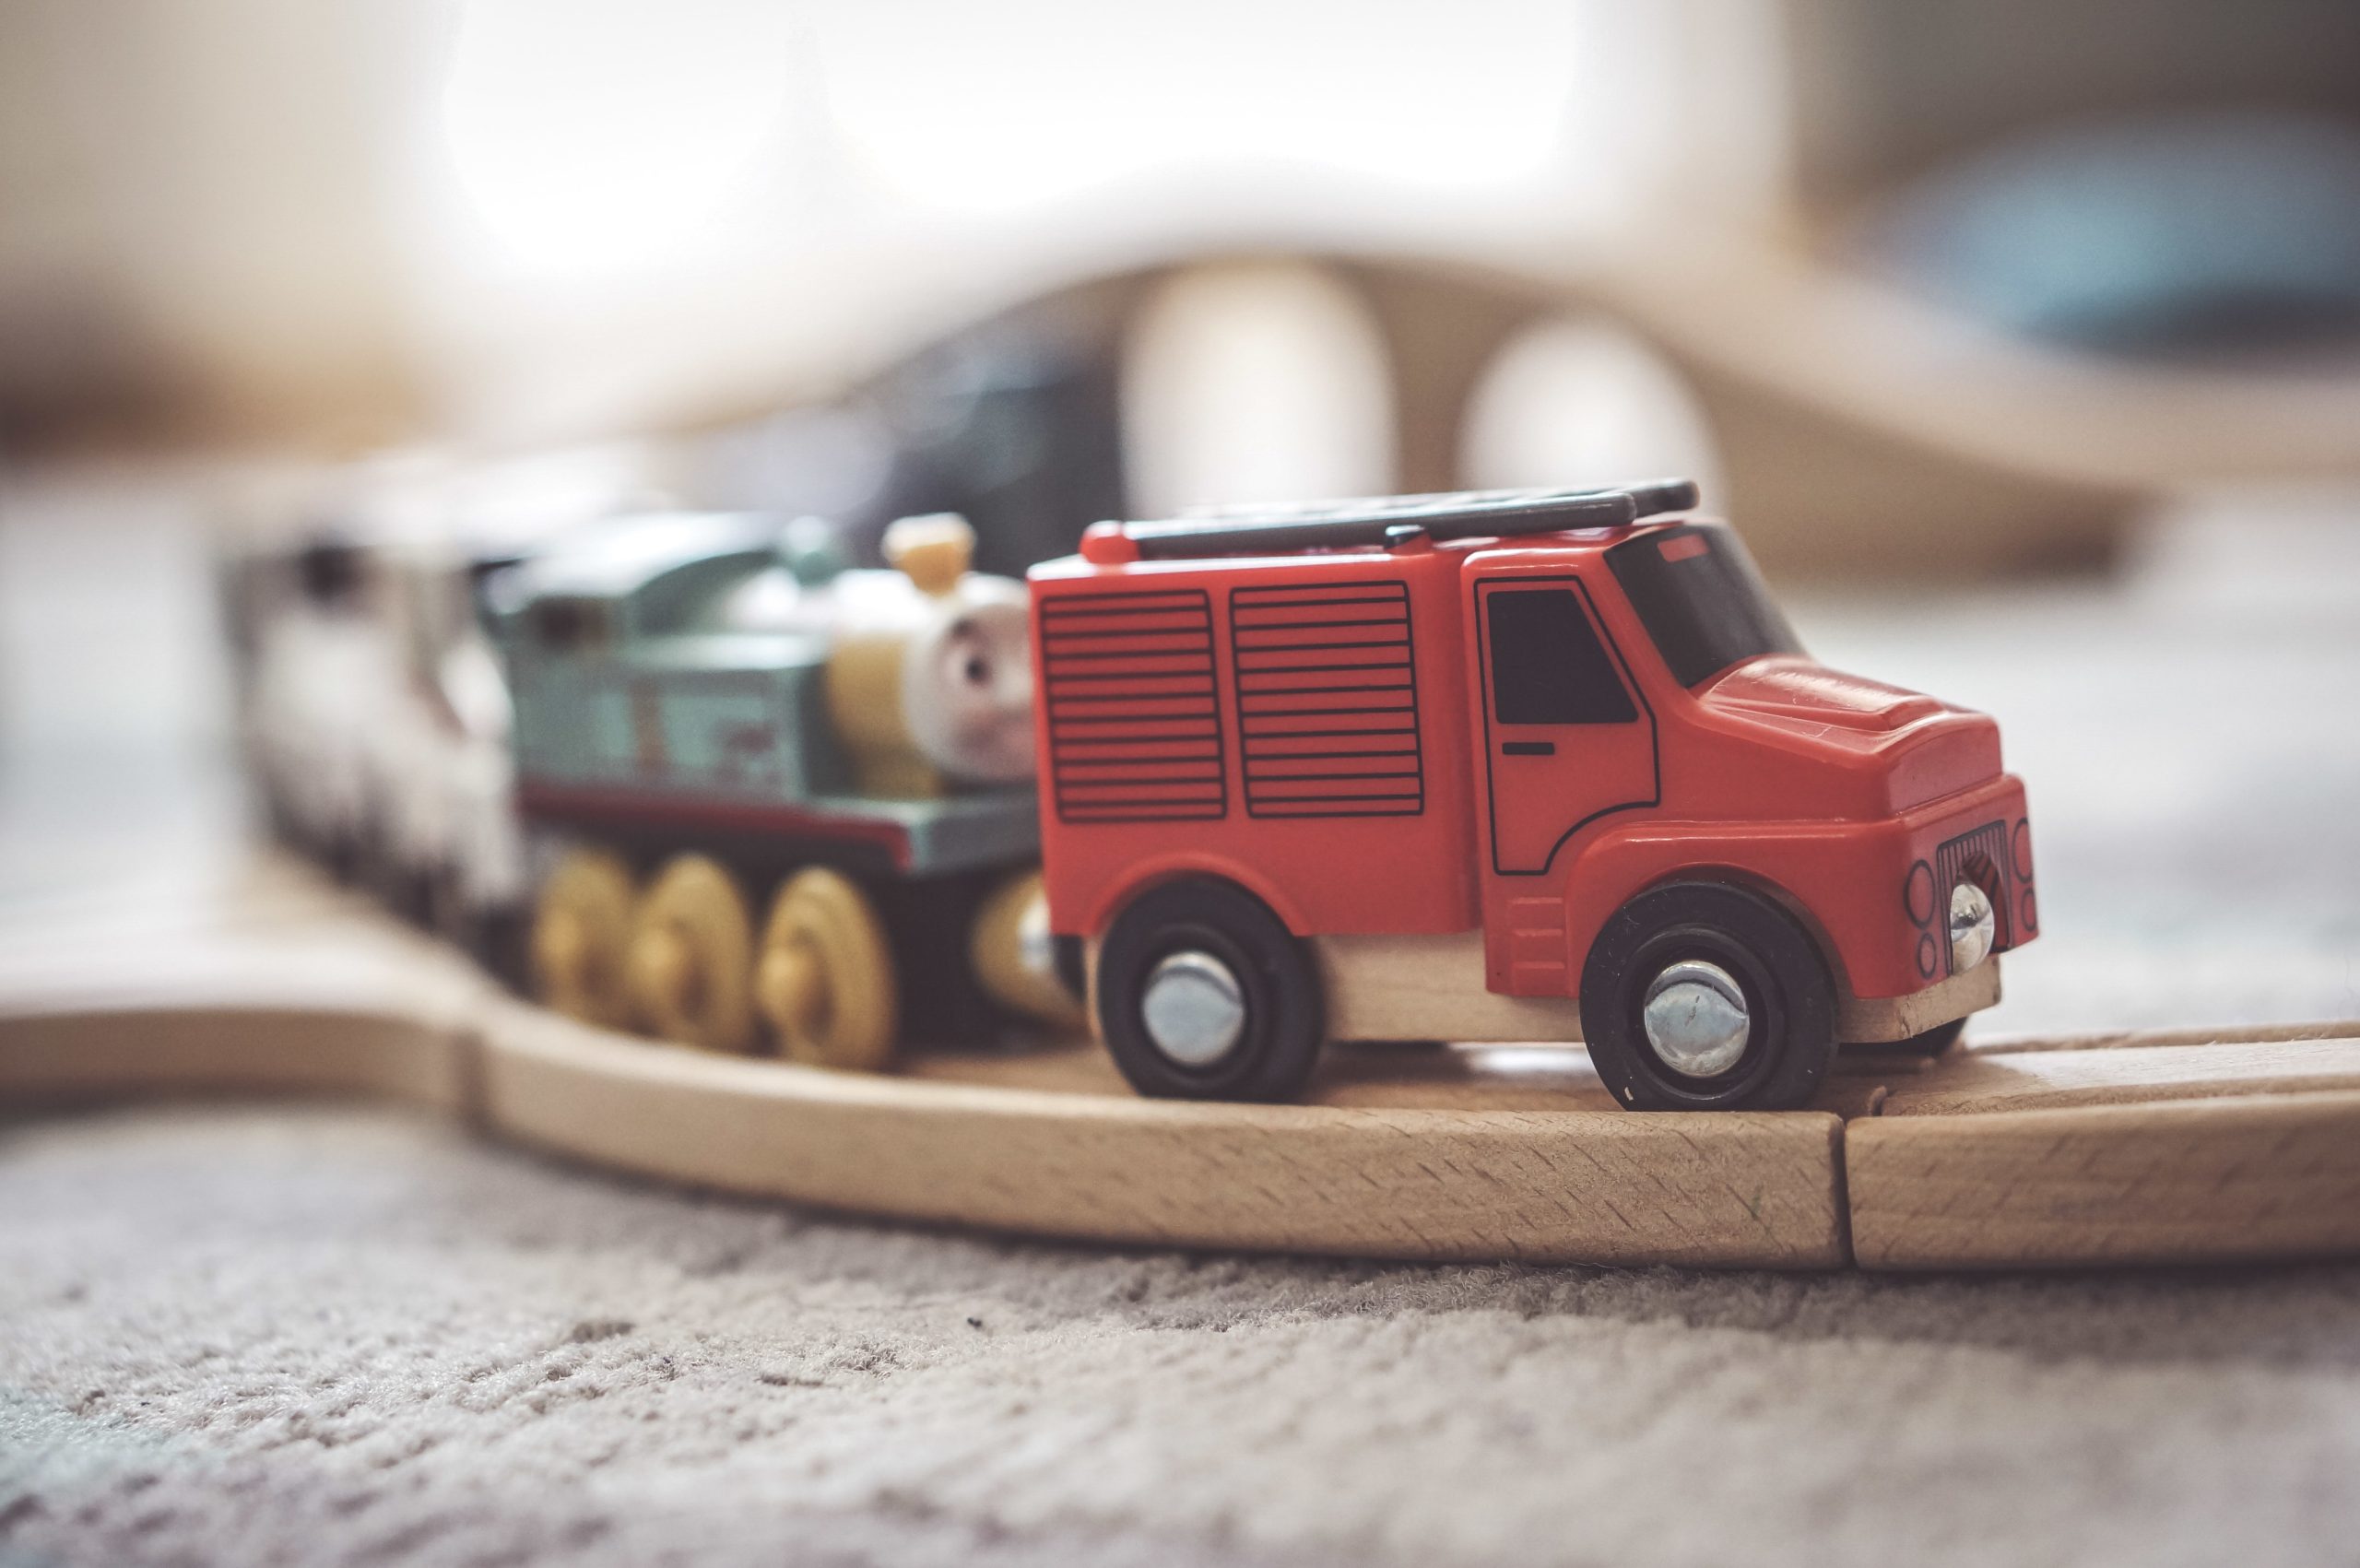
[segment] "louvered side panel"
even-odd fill
[[[1224,760],[1209,596],[1202,589],[1128,594],[1063,595],[1044,599],[1038,606],[1044,711],[1049,732],[1053,798],[1059,820],[1072,823],[1211,819],[1227,814]]]
[[[1317,818],[1419,815],[1425,806],[1410,597],[1400,582],[1361,583],[1235,589],[1230,597],[1231,632],[1245,795],[1248,814],[1257,818]]]

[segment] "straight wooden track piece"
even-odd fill
[[[307,1094],[361,1097],[464,1114],[472,1100],[470,1037],[418,1016],[369,1008],[214,1006],[195,1004],[23,1013],[0,1017],[0,1106],[45,1106],[169,1096]]]
[[[2221,1261],[2354,1252],[2360,1241],[2360,1025],[2333,1023],[2130,1032],[2004,1042],[1949,1055],[1932,1073],[1893,1082],[1876,1114],[1847,1126],[1847,1168],[1856,1259],[1865,1267],[1941,1267]]]
[[[2307,1091],[2360,1091],[2360,1028],[2345,1037],[2233,1038],[2185,1043],[2142,1043],[2129,1038],[2084,1050],[1962,1051],[1925,1075],[1893,1079],[1879,1114],[1885,1117],[1971,1116],[1999,1112]]]
[[[175,1095],[284,1093],[359,1096],[464,1114],[471,1102],[473,1020],[492,991],[489,981],[456,955],[366,910],[325,904],[284,926],[254,923],[254,905],[240,904],[232,920],[195,922],[168,939],[62,940],[53,933],[0,962],[0,1104],[40,1105]]]
[[[1950,1114],[1865,1118],[1847,1125],[1844,1144],[1855,1260],[1868,1269],[1970,1268],[2245,1261],[2360,1253],[2360,1092],[2347,1091]]]

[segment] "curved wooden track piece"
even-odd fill
[[[503,996],[454,957],[348,902],[324,898],[267,920],[179,921],[136,943],[93,940],[88,930],[13,944],[0,965],[0,1106],[22,1107],[161,1093],[307,1092],[370,1095],[464,1116],[491,1133],[623,1172],[863,1213],[1095,1241],[1415,1258],[1788,1267],[1979,1267],[2228,1260],[2360,1252],[2360,1023],[2007,1042],[1954,1053],[1913,1073],[1873,1063],[1832,1082],[1816,1109],[1785,1114],[1644,1115],[1614,1110],[1578,1051],[1536,1047],[1394,1047],[1334,1052],[1306,1105],[1258,1106],[1143,1101],[1129,1094],[1098,1051],[1078,1043],[993,1055],[918,1055],[903,1075],[865,1075],[698,1053],[612,1034]]]
[[[1829,1267],[1844,1260],[1835,1149],[1842,1124],[1832,1114],[1640,1117],[1613,1111],[1188,1103],[1058,1089],[993,1087],[939,1077],[884,1077],[665,1053],[512,1005],[499,1009],[483,1040],[483,1109],[490,1125],[532,1144],[668,1179],[871,1213],[1093,1240],[1385,1256]]]

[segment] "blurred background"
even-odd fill
[[[956,5],[921,0],[0,0],[0,877],[24,901],[235,853],[229,686],[210,561],[221,544],[400,513],[481,529],[648,501],[834,516],[864,542],[899,513],[964,511],[998,571],[1066,550],[1090,521],[1213,502],[1693,474],[1745,534],[1822,657],[1997,712],[2043,822],[2045,941],[2010,976],[2019,1024],[2358,1012],[2360,713],[2360,7],[2328,0],[1510,0]]]

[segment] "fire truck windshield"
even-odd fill
[[[1748,552],[1733,532],[1717,525],[1685,525],[1626,540],[1605,552],[1609,566],[1674,677],[1682,686],[1693,688],[1740,661],[1764,654],[1802,653],[1800,643],[1765,589]]]

